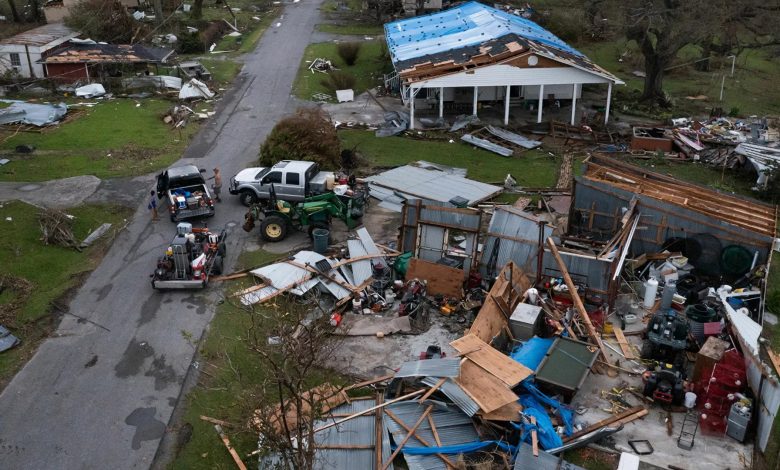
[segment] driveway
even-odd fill
[[[149,468],[177,401],[195,350],[191,338],[199,339],[215,313],[213,306],[217,290],[159,293],[152,291],[148,275],[176,229],[166,220],[150,223],[145,203],[139,206],[132,223],[117,239],[102,263],[91,275],[69,306],[73,315],[66,315],[54,336],[43,343],[37,353],[0,396],[0,468],[31,469],[100,469]],[[295,107],[290,89],[303,53],[319,17],[319,0],[303,0],[285,5],[284,13],[266,32],[256,50],[246,58],[245,65],[229,95],[222,100],[215,116],[187,151],[183,160],[210,170],[219,165],[227,178],[256,158],[259,145],[277,120]],[[213,227],[229,226],[233,229],[228,248],[230,266],[240,250],[246,235],[238,228],[246,210],[228,195],[208,224]]]

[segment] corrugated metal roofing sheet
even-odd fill
[[[55,41],[65,38],[72,38],[78,36],[79,33],[69,28],[62,23],[51,23],[20,33],[11,37],[0,40],[0,45],[18,45],[43,46]]]
[[[375,414],[368,414],[344,422],[315,434],[316,445],[323,447],[316,450],[313,468],[317,470],[350,469],[357,469],[376,470],[375,447]],[[353,399],[351,403],[345,404],[333,409],[331,413],[344,416],[367,410],[376,404],[373,399]],[[382,425],[383,432],[382,439],[382,461],[387,462],[391,454],[389,435],[386,427]],[[270,455],[260,459],[259,469],[266,470],[279,464],[278,455]],[[315,429],[331,423],[334,418],[318,420],[313,424]],[[383,419],[384,413],[379,413],[379,419]],[[348,446],[366,447],[349,449]],[[390,464],[387,469],[393,469],[394,465]]]
[[[432,359],[404,362],[396,373],[395,377],[417,377],[421,376],[448,377],[458,377],[460,373],[460,359],[456,358],[454,359]]]
[[[374,190],[375,186],[406,195],[408,199],[419,198],[433,201],[446,202],[458,196],[468,199],[470,205],[483,201],[501,192],[502,188],[451,174],[434,169],[427,169],[406,165],[366,178],[371,183],[371,196],[380,197]]]
[[[529,139],[523,136],[504,129],[492,126],[487,126],[487,131],[497,137],[503,140],[520,146],[527,149],[532,149],[541,146],[542,142],[540,141]]]
[[[372,255],[376,254],[380,256],[371,259],[372,262],[380,265],[386,267],[387,263],[383,256],[381,256],[382,251],[378,248],[370,235],[365,227],[361,227],[360,229],[356,230],[356,234],[357,234],[365,250],[368,255]]]
[[[511,207],[497,206],[491,219],[488,230],[488,235],[485,240],[480,268],[483,275],[492,276],[498,275],[498,271],[491,273],[487,272],[488,264],[495,265],[495,269],[499,270],[510,260],[522,267],[528,267],[529,272],[535,273],[535,261],[538,251],[539,219],[532,215]],[[545,228],[545,239],[552,235],[553,228],[549,224]],[[494,254],[497,246],[498,254]]]
[[[385,24],[385,32],[389,50],[394,62],[401,61],[449,50],[477,44],[512,33],[517,35],[561,50],[578,56],[582,54],[548,31],[532,21],[520,17],[476,2],[468,2],[460,6],[429,15],[421,16]]]
[[[487,140],[476,137],[469,134],[465,134],[461,136],[461,140],[470,144],[500,155],[506,157],[512,156],[514,152],[512,149],[496,144]]]
[[[373,275],[371,264],[370,260],[360,260],[362,261],[357,261],[350,264],[354,280],[356,285],[360,285]],[[351,258],[355,258],[367,255],[365,248],[360,240],[347,240],[348,251]]]
[[[586,470],[583,468],[575,465],[563,460],[559,460],[559,456],[550,454],[540,450],[538,457],[533,455],[533,448],[531,444],[525,443],[520,443],[513,470]]]
[[[468,416],[474,416],[479,410],[479,405],[456,383],[450,379],[447,379],[438,389],[453,402],[455,406],[456,406]],[[439,381],[439,377],[426,377],[420,380],[423,384],[433,387]]]
[[[436,427],[442,446],[456,445],[472,442],[479,439],[471,419],[463,413],[455,409],[445,410],[434,408],[430,415]],[[403,422],[409,427],[413,426],[423,413],[427,406],[416,401],[410,402],[398,402],[387,407]],[[446,469],[446,465],[437,455],[408,455],[404,452],[404,456],[410,470]],[[385,424],[393,436],[396,443],[400,442],[408,433],[392,419],[386,418]],[[430,444],[434,446],[436,441],[427,420],[423,420],[415,433]],[[405,446],[409,447],[427,447],[413,436]],[[453,455],[451,460],[455,460],[457,456]]]

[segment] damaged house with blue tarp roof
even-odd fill
[[[415,127],[414,116],[416,108],[438,108],[439,117],[443,117],[445,109],[461,114],[465,112],[476,116],[481,105],[491,103],[494,107],[503,105],[503,122],[508,125],[511,107],[537,110],[537,123],[542,121],[544,107],[553,104],[558,106],[571,105],[571,124],[576,120],[576,102],[582,96],[582,85],[607,84],[604,120],[608,120],[613,85],[625,83],[531,20],[475,2],[469,2],[441,12],[385,24],[386,40],[396,74],[393,79],[399,82],[402,98],[409,107],[411,116],[410,129]]]

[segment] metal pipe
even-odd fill
[[[548,222],[540,219],[539,224],[538,246],[537,261],[537,270],[535,282],[535,285],[538,285],[541,280],[542,273],[543,267],[544,245],[545,241],[544,230]]]

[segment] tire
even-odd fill
[[[171,222],[176,223],[177,221],[176,214],[171,212],[170,217]]]
[[[214,275],[221,275],[223,272],[223,257],[219,255],[214,258],[214,261],[211,270],[211,274]]]
[[[261,236],[265,241],[272,242],[277,242],[282,240],[286,237],[288,229],[287,221],[283,218],[278,216],[269,216],[263,220],[260,226],[261,232]]]
[[[226,256],[226,243],[223,241],[218,244],[217,251],[218,255],[223,258]]]
[[[242,190],[239,194],[239,200],[243,206],[249,207],[253,204],[258,202],[258,198],[254,193],[249,190]]]
[[[313,241],[313,231],[317,229],[324,229],[329,231],[329,242],[331,241],[330,228],[329,224],[328,224],[324,222],[316,222],[311,224],[308,228],[308,235],[311,241],[312,239]]]

